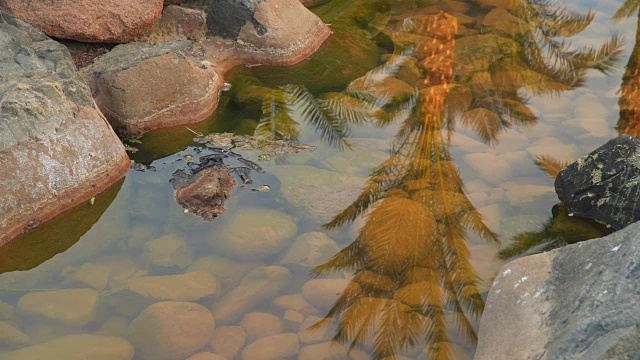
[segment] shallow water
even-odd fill
[[[555,240],[534,235],[552,218],[552,208],[557,202],[551,177],[535,164],[536,156],[550,156],[548,163],[574,161],[623,131],[635,134],[634,81],[623,81],[625,71],[633,75],[637,62],[629,60],[636,41],[636,16],[616,22],[610,20],[622,2],[568,1],[563,4],[580,13],[594,10],[594,20],[585,29],[576,22],[556,28],[530,0],[507,15],[503,8],[492,9],[464,1],[405,1],[332,1],[312,9],[334,30],[334,36],[311,60],[289,68],[238,68],[228,78],[233,90],[223,94],[219,108],[207,123],[152,132],[129,144],[141,150],[130,157],[156,170],[130,171],[125,179],[90,203],[77,208],[0,249],[0,319],[24,333],[25,338],[0,334],[0,358],[12,356],[6,352],[73,334],[97,334],[121,337],[137,344],[136,359],[154,358],[140,350],[145,342],[165,343],[161,332],[127,327],[151,303],[167,300],[196,302],[210,309],[216,318],[216,335],[199,351],[224,352],[221,339],[228,326],[243,326],[247,338],[235,358],[248,357],[256,338],[294,332],[296,341],[281,337],[277,346],[293,358],[380,358],[403,355],[412,358],[471,359],[487,288],[503,262],[495,254],[525,232],[539,243],[530,251],[604,233],[599,227],[581,234],[584,224],[559,215],[548,225]],[[210,146],[193,143],[194,133],[228,132],[287,137],[316,150],[302,150],[286,158],[262,161],[255,150],[232,149],[263,167],[264,172],[252,171],[252,183],[234,188],[223,215],[210,223],[184,211],[176,202],[169,180],[176,169],[184,169],[188,162],[216,151]],[[599,72],[592,55],[620,35],[620,53]],[[556,64],[539,38],[542,28],[554,42],[571,41]],[[195,286],[182,278],[161,277],[187,273],[200,279]],[[85,297],[67,291],[74,288],[92,288]],[[251,191],[263,184],[271,186],[269,192]],[[591,46],[592,54],[569,51]],[[228,166],[243,166],[236,159],[228,158]],[[334,338],[339,347],[324,346]]]

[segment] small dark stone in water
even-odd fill
[[[184,186],[177,189],[176,194],[176,199],[181,206],[186,210],[210,221],[224,212],[224,202],[229,196],[231,190],[235,185],[235,181],[231,175],[221,167],[215,166],[203,168],[203,169],[192,176],[187,178],[183,178],[181,182]],[[173,186],[177,183],[172,182]]]
[[[555,181],[555,188],[559,198],[568,209],[569,214],[591,218],[617,229],[621,229],[635,222],[640,220],[640,140],[627,135],[623,135],[611,140],[588,155],[571,164],[561,171]]]

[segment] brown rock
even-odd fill
[[[235,185],[235,181],[229,173],[217,166],[204,169],[196,174],[190,179],[191,183],[185,187],[177,189],[176,194],[176,199],[181,206],[190,212],[210,221],[224,212],[224,202],[229,196],[231,190]]]
[[[207,30],[205,16],[202,11],[174,5],[169,5],[163,10],[161,19],[148,31],[137,40],[153,43],[161,41],[167,41],[179,39],[182,40],[198,40],[202,39],[206,36]]]
[[[259,312],[253,312],[245,315],[239,324],[244,328],[246,334],[247,342],[252,342],[256,340],[267,336],[279,334],[283,332],[283,325],[281,319],[271,314]]]
[[[145,360],[181,360],[186,358],[198,351],[210,340],[216,323],[211,313],[204,307],[196,303],[182,302],[161,302],[152,305],[147,308],[135,319],[131,323],[129,327],[129,338],[132,342],[136,350],[136,355]]]
[[[163,4],[163,0],[58,0],[54,3],[47,1],[0,0],[0,5],[5,11],[30,24],[49,35],[57,38],[88,42],[115,43],[127,43],[151,27],[161,15]]]
[[[287,359],[293,357],[298,351],[299,347],[297,334],[289,333],[288,333],[265,337],[252,343],[243,349],[241,356],[242,360],[268,360]]]
[[[235,358],[245,344],[246,334],[243,328],[239,326],[223,326],[215,329],[210,342],[210,347],[218,354],[230,359]]]
[[[191,55],[194,51],[194,44],[188,41],[171,41],[150,46],[145,44],[130,44],[117,46],[110,52],[99,58],[90,66],[83,70],[99,107],[117,131],[138,135],[153,129],[202,121],[208,117],[216,107],[222,82],[218,75],[210,68]]]
[[[83,202],[107,188],[128,170],[129,162],[123,146],[95,105],[88,87],[79,75],[66,49],[29,25],[15,21],[11,16],[0,10],[0,96],[2,107],[0,114],[0,189],[0,245],[24,231],[50,219],[64,210]]]

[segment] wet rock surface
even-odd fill
[[[65,47],[50,39],[41,32],[0,10],[0,96],[2,107],[0,115],[0,188],[5,189],[0,194],[0,245],[27,228],[34,227],[68,208],[88,199],[104,189],[122,176],[129,164],[124,148],[100,112],[96,109],[89,89],[78,73]]]
[[[189,183],[184,186],[180,186],[176,191],[176,199],[183,208],[205,219],[210,221],[224,212],[224,202],[229,196],[231,191],[236,183],[232,176],[222,168],[217,166],[213,166],[198,172],[189,179]]]
[[[7,12],[22,20],[31,24],[48,35],[57,38],[88,42],[117,43],[125,43],[130,41],[152,26],[160,16],[163,6],[163,0],[60,0],[55,2],[55,6],[48,2],[44,1],[0,0],[0,6]]]
[[[640,196],[640,140],[627,135],[621,135],[602,146],[591,153],[568,166],[558,174],[555,184],[556,191],[560,199],[572,214],[585,217],[591,218],[617,229],[621,229],[630,224],[640,220],[640,207],[637,200]]]
[[[544,355],[547,359],[633,359],[640,351],[638,340],[640,319],[638,289],[640,246],[640,224],[636,223],[618,232],[605,237],[567,246],[550,252],[526,257],[511,262],[504,266],[494,281],[480,325],[478,348],[475,359],[494,359],[537,358]],[[505,343],[505,337],[513,340]]]

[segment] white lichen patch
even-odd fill
[[[593,185],[600,183],[602,180],[602,171],[600,170],[593,170],[591,174],[591,181]]]
[[[511,274],[512,270],[510,269],[506,269],[506,270],[502,272],[502,276],[506,276],[510,274]]]
[[[610,251],[612,252],[616,252],[620,249],[621,245],[618,245],[612,248],[611,249]]]

